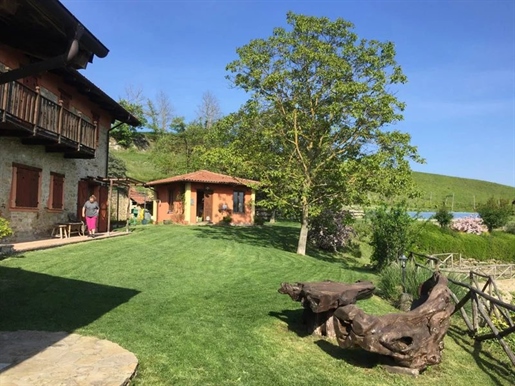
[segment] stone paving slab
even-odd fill
[[[27,386],[31,385],[46,386],[117,386],[127,385],[135,374],[138,363],[136,356],[113,342],[96,338],[62,332],[24,331],[0,332],[0,386]]]
[[[100,240],[108,238],[132,234],[125,232],[111,232],[110,234],[104,233],[99,233],[93,238],[86,236],[74,236],[67,238],[59,239],[61,238],[54,238],[8,244],[0,244],[0,255],[5,254],[19,253],[36,250],[58,247],[64,245]]]

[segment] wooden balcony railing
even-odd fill
[[[32,130],[34,136],[41,134],[49,134],[50,138],[55,139],[57,144],[65,143],[74,146],[80,151],[82,146],[95,150],[97,146],[97,127],[96,122],[92,124],[85,120],[80,114],[76,114],[65,108],[62,101],[56,103],[44,97],[40,94],[39,87],[33,90],[18,82],[11,82],[0,86],[0,111],[3,123],[8,119],[14,120],[27,129]]]

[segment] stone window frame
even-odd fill
[[[65,180],[65,175],[60,173],[50,172],[50,180],[48,200],[48,210],[54,212],[60,212],[64,211],[64,202],[65,196],[64,192]],[[56,183],[60,180],[62,184],[61,193],[61,207],[54,207],[54,198],[55,200],[54,194],[56,187]]]
[[[43,169],[27,165],[12,162],[12,178],[11,182],[10,203],[10,211],[22,211],[35,212],[39,211],[41,200],[42,170]],[[34,172],[38,172],[37,195],[37,201],[36,206],[17,206],[16,202],[17,198],[18,183],[17,178],[19,169],[23,169]],[[29,189],[32,187],[28,186],[23,189]]]

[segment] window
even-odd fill
[[[23,165],[13,163],[13,174],[11,190],[11,207],[16,208],[38,208],[39,204],[40,186],[40,181],[41,169]]]
[[[244,195],[245,195],[243,191],[234,191],[233,196],[233,213],[244,213]]]
[[[49,201],[49,206],[48,204],[49,209],[55,209],[62,210],[64,206],[64,175],[56,173],[51,173]]]

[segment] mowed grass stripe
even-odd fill
[[[327,259],[323,256],[299,256],[291,252],[298,230],[294,225],[258,228],[155,226],[139,228],[130,236],[30,253],[0,262],[0,280],[9,299],[0,299],[2,310],[9,309],[0,320],[0,329],[65,329],[109,339],[134,352],[140,360],[139,373],[134,382],[138,385],[432,385],[436,383],[460,385],[474,384],[510,384],[509,376],[499,369],[499,359],[469,352],[458,345],[463,338],[458,334],[447,338],[443,364],[430,369],[424,376],[414,379],[388,374],[374,364],[374,356],[361,351],[342,350],[333,342],[301,334],[301,305],[276,292],[282,281],[332,280],[351,281],[375,276],[343,259]],[[392,307],[377,296],[359,303],[368,312],[380,314],[393,311]],[[111,306],[102,313],[105,304]]]

